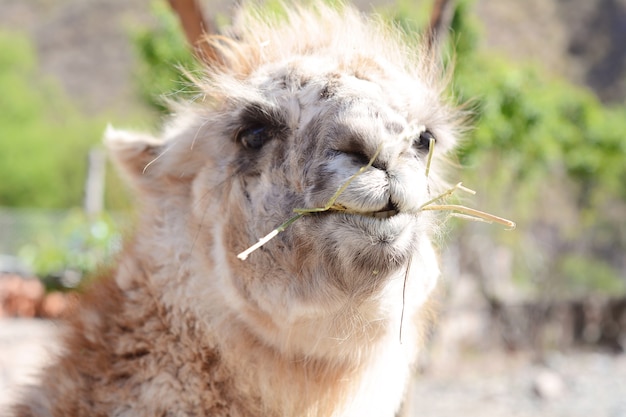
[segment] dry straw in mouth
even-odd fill
[[[477,221],[489,223],[498,223],[507,227],[507,230],[513,230],[516,226],[515,222],[492,214],[458,204],[439,204],[441,201],[450,196],[458,190],[474,195],[476,192],[464,186],[459,182],[454,186],[420,206],[416,213],[423,211],[449,211],[451,216],[473,221]],[[296,221],[305,215],[324,212],[329,210],[336,211],[346,211],[345,207],[335,203],[339,196],[345,191],[352,181],[372,166],[382,149],[381,145],[366,165],[362,167],[342,184],[323,207],[307,208],[297,208],[293,210],[296,214],[270,232],[265,236],[259,239],[256,243],[237,255],[238,259],[245,260],[253,252],[264,245],[275,237]],[[434,152],[435,140],[431,138],[429,142],[429,150],[425,172],[425,175],[428,177]]]

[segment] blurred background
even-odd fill
[[[449,219],[441,244],[443,273],[440,318],[418,372],[415,393],[416,415],[517,416],[626,416],[626,102],[626,0],[449,0],[443,15],[444,28],[439,41],[447,59],[455,62],[452,97],[474,110],[474,126],[457,156],[462,168],[452,176],[479,193],[463,203],[516,221],[517,229],[509,232],[500,226]],[[106,124],[155,132],[167,113],[161,97],[190,94],[177,66],[195,66],[178,21],[165,0],[0,0],[0,393],[29,378],[29,373],[54,349],[55,317],[61,314],[82,279],[118,251],[123,234],[133,225],[132,197],[108,163],[100,144]],[[434,0],[362,1],[356,3],[365,11],[375,11],[416,34],[428,27]],[[229,24],[234,0],[203,0],[204,14],[219,28]]]

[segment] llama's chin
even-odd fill
[[[379,217],[367,214],[360,214],[333,212],[318,217],[318,221],[323,222],[321,238],[326,251],[333,251],[335,258],[351,260],[351,264],[362,266],[367,269],[384,271],[405,265],[412,254],[419,238],[419,217],[413,214],[401,213]]]
[[[353,239],[352,243],[357,245],[361,243],[365,245],[377,247],[382,250],[388,248],[400,249],[407,246],[414,237],[414,233],[417,223],[417,216],[404,213],[397,213],[393,215],[387,215],[377,212],[378,213],[356,214],[345,214],[340,216],[340,222],[347,230],[351,234]]]

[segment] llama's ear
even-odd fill
[[[104,135],[104,142],[115,163],[129,176],[132,181],[139,182],[144,179],[147,167],[159,157],[163,151],[164,145],[160,140],[148,134],[114,129],[111,125],[108,125]]]

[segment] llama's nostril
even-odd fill
[[[384,171],[386,171],[387,167],[384,161],[378,156],[373,162],[371,160],[374,154],[370,155],[360,151],[354,152],[346,152],[342,152],[343,153],[350,156],[355,166],[364,167],[370,165],[374,168]]]
[[[348,141],[345,145],[338,148],[336,152],[349,156],[355,166],[364,167],[371,164],[375,168],[385,170],[386,166],[379,156],[372,163],[371,159],[376,155],[376,148],[370,153],[361,145],[355,141]]]
[[[358,152],[343,152],[346,154],[351,157],[351,158],[356,165],[365,166],[369,164],[371,157],[368,157],[365,153],[356,151]]]

